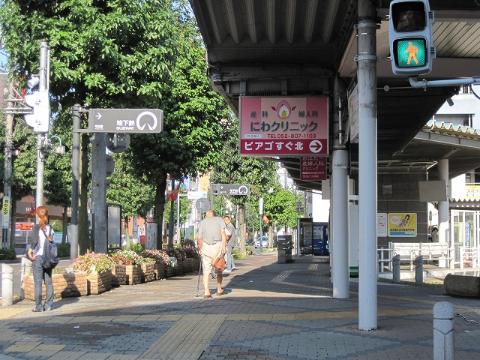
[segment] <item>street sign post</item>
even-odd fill
[[[212,184],[212,193],[215,195],[226,195],[245,196],[249,195],[250,191],[249,187],[247,185],[239,184]]]
[[[163,130],[163,111],[159,109],[90,109],[88,118],[89,124],[88,132],[97,133],[142,133],[146,134],[159,133]]]

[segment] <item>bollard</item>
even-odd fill
[[[417,256],[415,260],[415,280],[416,284],[423,284],[423,256]]]
[[[24,280],[25,276],[33,274],[32,273],[32,262],[24,256],[21,259],[21,276],[20,280],[21,284],[20,295],[23,300],[24,298],[24,292],[25,294],[24,287]]]
[[[400,283],[400,255],[398,254],[392,258],[392,263],[393,271],[392,269],[393,275],[393,281],[398,283],[399,281]]]
[[[454,360],[454,308],[452,304],[448,302],[437,302],[433,308],[433,346],[434,360]]]
[[[5,306],[12,305],[13,303],[13,268],[10,266],[6,264],[2,264],[1,272],[2,278],[2,293],[3,305]]]

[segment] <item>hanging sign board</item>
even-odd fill
[[[417,213],[388,213],[388,237],[417,237]]]
[[[241,155],[265,156],[328,156],[328,98],[323,96],[315,97],[240,97],[240,116],[241,120],[240,139],[240,151]]]
[[[321,181],[327,179],[326,163],[326,159],[321,157],[301,157],[301,180],[306,181]]]

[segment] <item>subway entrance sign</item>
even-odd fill
[[[406,39],[402,40],[397,40],[396,47],[395,45],[396,50],[395,59],[396,63],[399,68],[420,68],[425,66],[427,57],[426,45],[426,41],[423,39]]]

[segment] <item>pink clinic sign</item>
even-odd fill
[[[328,97],[240,97],[240,116],[241,120],[240,139],[240,154],[245,155],[268,156],[328,156]]]

